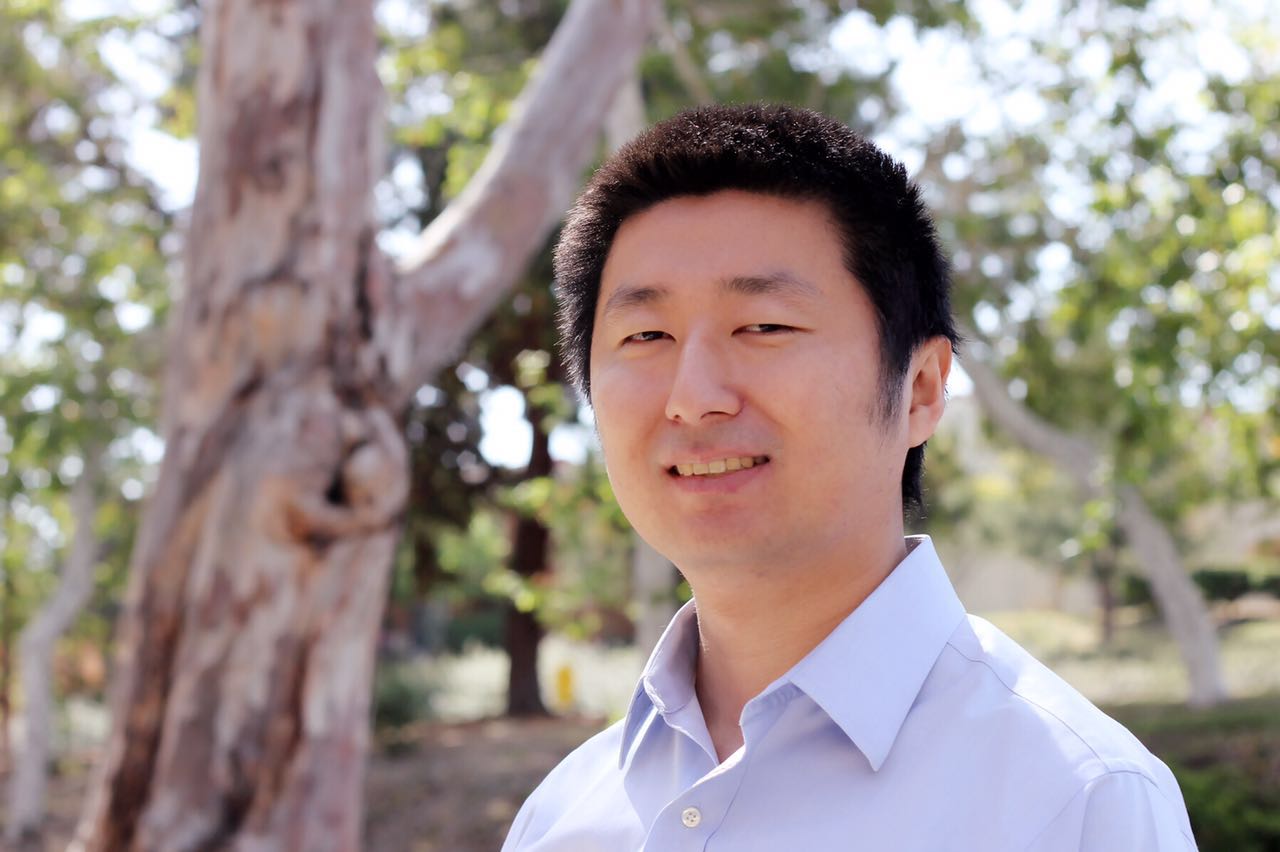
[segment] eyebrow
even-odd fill
[[[819,298],[821,291],[815,285],[786,272],[774,272],[760,275],[736,276],[720,280],[717,287],[721,292],[747,296],[776,296],[789,301],[806,302]],[[635,308],[660,302],[670,296],[672,290],[664,285],[625,285],[615,290],[606,301],[602,313],[602,319]]]

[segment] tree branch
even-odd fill
[[[24,734],[8,785],[8,818],[4,839],[16,848],[28,839],[38,838],[45,811],[54,704],[53,685],[53,663],[55,644],[73,623],[91,597],[94,589],[94,570],[99,560],[99,543],[94,525],[99,499],[97,493],[102,480],[103,448],[92,443],[83,450],[84,466],[70,493],[70,507],[74,526],[71,546],[56,590],[23,628],[19,642],[20,672],[24,701],[21,715]]]
[[[1205,707],[1219,702],[1227,696],[1221,672],[1216,634],[1202,596],[1187,574],[1176,545],[1167,528],[1151,510],[1142,494],[1131,485],[1122,485],[1115,491],[1117,525],[1123,530],[1130,550],[1148,580],[1165,622],[1180,651],[1188,672],[1190,704]],[[985,414],[1021,446],[1048,459],[1076,482],[1083,494],[1092,499],[1106,494],[1096,475],[1104,457],[1089,441],[1051,424],[1011,397],[995,370],[979,356],[964,360],[963,367],[973,382],[975,394]],[[982,342],[975,331],[962,321],[956,323],[965,339]]]
[[[570,202],[597,145],[602,124],[618,89],[641,55],[654,13],[654,0],[574,0],[544,53],[538,70],[513,107],[512,117],[499,132],[486,160],[460,196],[424,230],[417,249],[401,261],[401,275],[390,281],[389,293],[370,292],[376,317],[374,334],[396,401],[404,401],[444,365],[517,278]]]
[[[684,42],[676,34],[669,18],[660,8],[655,16],[656,25],[663,49],[670,54],[677,77],[688,93],[699,105],[714,104],[715,98],[710,86],[702,71],[693,58]]]
[[[973,382],[975,395],[989,418],[1027,449],[1051,459],[1067,472],[1083,487],[1089,490],[1097,489],[1091,475],[1100,462],[1098,450],[1084,439],[1068,433],[1043,419],[1009,395],[1004,382],[990,365],[975,352],[972,343],[977,342],[989,351],[990,347],[965,321],[957,322],[963,337],[971,343],[967,349],[976,356],[962,359],[962,367]]]

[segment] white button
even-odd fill
[[[682,813],[682,821],[685,827],[690,828],[695,828],[700,824],[702,816],[700,810],[695,807],[687,807]]]

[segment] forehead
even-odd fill
[[[841,242],[825,206],[821,202],[790,199],[733,190],[702,196],[677,197],[660,203],[624,221],[614,238],[603,270],[597,308],[597,320],[612,295],[621,288],[632,289],[661,288],[669,292],[701,291],[713,285],[727,295],[780,294],[777,288],[743,286],[723,287],[723,281],[761,281],[775,279],[814,283],[819,287],[849,285]]]

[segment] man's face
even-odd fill
[[[643,538],[688,573],[716,563],[763,571],[793,563],[855,555],[860,537],[901,521],[900,482],[908,440],[906,417],[880,418],[878,332],[871,302],[843,264],[841,243],[823,205],[727,190],[709,196],[671,199],[625,221],[616,235],[603,272],[590,354],[590,376],[596,421],[614,491],[625,514]]]

